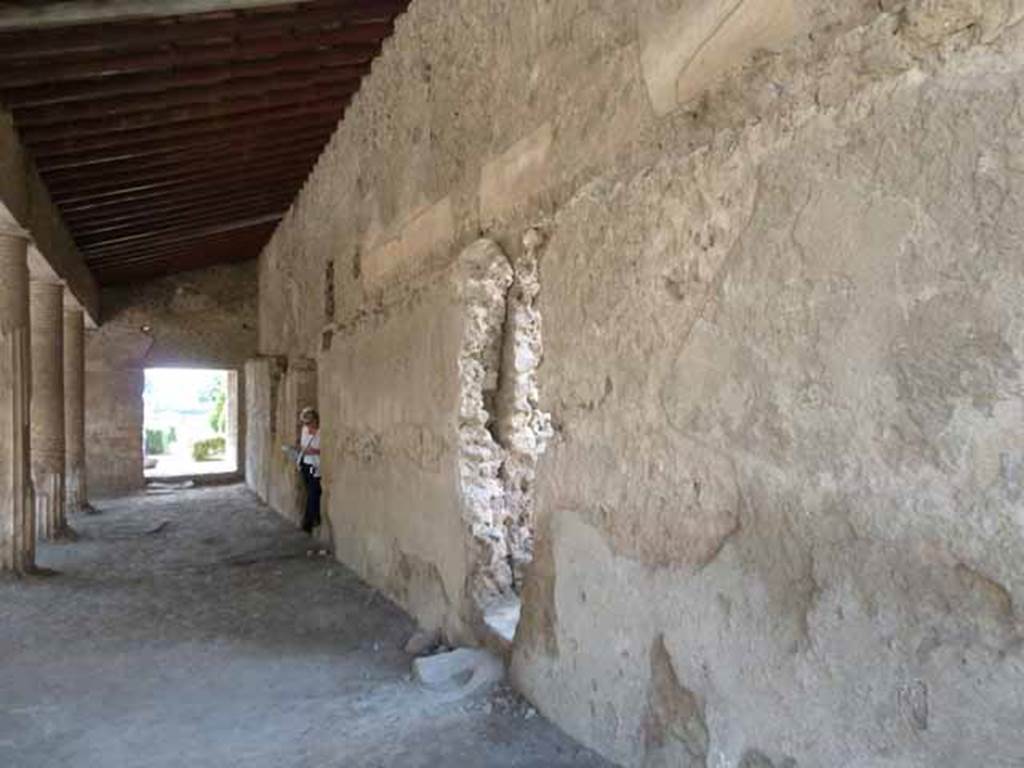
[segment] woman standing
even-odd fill
[[[306,505],[302,521],[302,530],[310,534],[321,523],[320,502],[322,491],[321,484],[319,418],[318,412],[311,407],[304,407],[299,415],[302,426],[297,463],[304,480],[307,491]]]

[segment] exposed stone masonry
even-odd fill
[[[539,291],[537,256],[543,240],[539,232],[529,229],[524,239],[525,248],[513,267],[497,243],[483,239],[461,252],[457,272],[458,288],[466,317],[459,360],[460,382],[460,411],[459,436],[462,501],[475,546],[472,595],[476,609],[484,610],[494,601],[510,598],[521,588],[525,567],[532,558],[533,514],[532,487],[537,461],[551,434],[550,419],[539,409],[536,373],[542,356],[540,318],[534,303]]]
[[[536,533],[513,652],[512,677],[548,717],[622,765],[819,766],[1011,764],[1022,752],[1020,619],[1022,390],[1020,105],[1024,60],[1024,6],[1017,0],[699,0],[497,3],[416,0],[261,258],[261,353],[318,355],[332,519],[338,556],[429,625],[459,628],[458,606],[506,595],[518,585],[506,562],[531,548],[496,530],[529,508],[530,495],[516,499],[518,470],[530,470]],[[436,283],[482,235],[507,252],[524,299],[502,268],[474,314]],[[518,368],[509,331],[531,303],[545,318],[537,405],[526,378],[536,351],[526,341]],[[555,429],[539,463],[507,435],[532,410],[551,413]],[[332,349],[318,351],[325,314],[320,284],[327,262],[351,252],[359,268],[334,270]],[[537,297],[516,235],[537,221],[546,233]]]
[[[505,455],[492,430],[500,380],[499,374],[506,310],[506,295],[513,282],[513,271],[504,253],[493,241],[481,240],[460,253],[456,275],[465,318],[461,349],[458,361],[460,397],[458,435],[462,503],[466,522],[472,534],[471,595],[477,608],[482,608],[499,596],[511,592],[513,583],[506,523],[508,512],[501,472]]]
[[[505,453],[500,475],[505,491],[507,542],[513,570],[513,587],[521,592],[526,567],[532,559],[534,524],[534,499],[533,488],[538,461],[552,435],[550,416],[541,409],[539,403],[538,372],[543,356],[541,316],[536,304],[540,293],[539,258],[545,238],[540,230],[531,227],[524,235],[522,251],[514,263],[514,281],[508,294],[500,376],[500,388],[496,402],[496,433]]]

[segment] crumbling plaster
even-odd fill
[[[511,282],[511,267],[496,245],[484,242],[450,269],[408,288],[399,308],[384,315],[372,315],[333,337],[331,349],[320,357],[320,400],[324,431],[334,458],[324,477],[326,509],[331,517],[337,555],[415,614],[424,626],[442,628],[451,639],[470,639],[471,550],[479,546],[487,564],[501,566],[501,557],[488,535],[494,522],[487,514],[500,491],[497,475],[501,455],[486,427],[483,390],[496,388],[505,291]]]
[[[661,635],[678,675],[700,700],[711,739],[707,760],[734,764],[748,748],[811,765],[869,765],[886,753],[896,765],[1010,764],[1021,755],[1022,621],[1013,607],[1022,591],[1019,464],[1024,461],[1021,386],[1024,275],[1019,258],[1024,190],[1006,164],[1021,127],[1019,113],[984,108],[1024,76],[1021,69],[1000,83],[988,79],[992,60],[980,57],[962,69],[888,83],[789,132],[773,125],[725,135],[704,151],[660,162],[640,175],[595,181],[559,212],[543,265],[546,354],[541,387],[560,431],[539,471],[538,507],[551,517],[554,621],[523,635],[516,667],[519,682],[559,722],[628,765],[647,753],[643,727],[650,726],[647,645]],[[893,137],[915,135],[918,159]],[[579,642],[595,635],[613,640],[605,645]]]
[[[417,609],[418,618],[440,620],[474,561],[460,556],[459,485],[436,474],[459,432],[437,416],[449,412],[461,331],[440,286],[462,248],[486,232],[516,261],[523,230],[535,223],[549,236],[539,258],[545,356],[539,370],[540,408],[551,412],[555,435],[537,471],[537,540],[513,662],[513,679],[555,723],[625,765],[1011,766],[1022,754],[1021,578],[1022,342],[1021,195],[1016,168],[1024,60],[1020,3],[972,0],[607,2],[525,3],[416,1],[260,261],[260,350],[318,356],[329,505],[340,558]],[[378,427],[430,423],[393,449]],[[334,264],[333,317],[321,297],[326,263]]]

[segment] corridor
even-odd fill
[[[0,3],[0,768],[566,767],[716,768],[1024,768],[1024,0],[38,0]]]
[[[331,558],[307,557],[307,540],[239,485],[135,496],[98,503],[101,515],[73,517],[76,542],[41,546],[37,559],[45,574],[22,579],[0,575],[0,765],[21,768],[217,767],[360,766],[599,766],[607,764],[567,739],[506,687],[455,701],[413,683],[404,644],[416,627],[408,617]]]

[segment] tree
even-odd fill
[[[218,379],[218,383],[213,391],[212,396],[213,407],[209,416],[209,422],[211,427],[216,434],[224,434],[227,428],[226,419],[226,393],[222,379]]]

